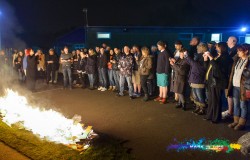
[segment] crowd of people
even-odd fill
[[[7,64],[11,64],[14,69],[20,84],[26,84],[31,91],[35,91],[35,84],[37,77],[43,77],[47,84],[57,84],[59,71],[63,74],[63,89],[67,89],[71,90],[76,87],[87,88],[91,90],[97,90],[102,92],[109,91],[115,92],[117,97],[125,96],[127,91],[130,99],[138,98],[142,97],[143,101],[153,100],[158,103],[162,104],[169,103],[170,97],[174,97],[172,101],[176,103],[176,108],[181,108],[185,111],[187,108],[187,103],[192,104],[194,108],[193,113],[199,115],[204,115],[203,119],[215,123],[219,123],[222,119],[233,118],[233,123],[227,125],[235,130],[241,130],[245,128],[248,114],[248,104],[250,96],[250,63],[249,54],[250,48],[249,44],[237,44],[237,38],[231,35],[226,42],[210,42],[204,43],[197,37],[192,38],[188,49],[184,47],[182,41],[175,41],[175,51],[171,52],[168,45],[161,40],[150,48],[145,46],[141,47],[135,45],[131,47],[125,45],[122,49],[118,48],[111,48],[104,43],[100,47],[77,49],[71,52],[67,46],[62,49],[60,55],[56,54],[54,49],[49,49],[48,54],[44,54],[41,49],[35,51],[31,49],[26,49],[25,52],[19,51],[15,51],[12,56],[11,62],[2,49],[0,56],[0,72],[1,76],[6,75]],[[223,107],[228,108],[222,112]]]

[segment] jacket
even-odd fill
[[[138,69],[140,75],[149,75],[151,74],[152,66],[152,58],[153,57],[149,56],[144,58],[142,57],[143,58],[139,61],[136,61],[137,64],[139,68]]]
[[[133,59],[132,55],[131,54],[127,55],[125,53],[120,59],[118,65],[119,70],[120,68],[120,74],[124,76],[130,76],[132,75]]]
[[[188,74],[189,70],[189,66],[185,61],[185,59],[178,58],[174,65],[172,67],[175,73],[174,76],[173,80],[174,78],[173,92],[176,93],[183,94],[185,89],[185,87],[187,83],[186,79],[187,79]]]
[[[85,69],[87,74],[95,74],[96,72],[96,60],[97,62],[96,57],[95,55],[91,55],[93,56],[89,56],[86,60],[86,65]]]
[[[204,84],[205,80],[206,67],[205,69],[204,64],[204,62],[202,54],[198,54],[197,60],[195,60],[188,56],[185,60],[185,64],[186,63],[190,65],[189,79],[188,81],[189,83],[200,84]]]
[[[247,99],[245,95],[246,90],[248,86],[247,85],[247,84],[250,80],[250,57],[248,57],[248,62],[245,64],[243,72],[241,77],[240,84],[240,100],[242,101],[246,101]],[[228,96],[232,96],[231,93],[232,93],[233,85],[233,78],[235,70],[235,66],[240,59],[237,54],[233,57],[234,61],[231,72],[229,82],[228,88],[228,92],[225,94]]]

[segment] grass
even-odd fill
[[[90,148],[85,151],[81,154],[79,152],[69,148],[61,144],[57,144],[43,140],[42,140],[30,132],[25,130],[19,129],[16,126],[10,127],[0,120],[0,141],[1,141],[30,158],[36,160],[129,160],[135,158],[129,153],[129,149],[122,146],[121,141],[118,140],[106,135],[99,134],[99,138],[94,139]]]

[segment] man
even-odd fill
[[[48,85],[50,80],[52,81],[52,84],[56,83],[55,82],[55,74],[57,62],[58,60],[56,55],[55,54],[54,49],[51,48],[49,51],[49,54],[45,57],[46,61],[46,81]]]
[[[226,119],[234,117],[233,116],[233,102],[232,93],[228,93],[227,101],[228,103],[228,109],[226,111],[222,112],[222,119]],[[229,55],[232,59],[236,54],[237,56],[237,38],[234,36],[230,36],[228,39],[227,44],[229,48]],[[231,68],[230,68],[229,72],[230,71],[229,73],[231,73]]]
[[[107,90],[108,82],[107,73],[107,69],[108,59],[106,54],[104,48],[100,48],[100,55],[99,55],[97,60],[98,66],[99,81],[100,85],[98,89],[98,90],[102,91],[106,91]]]
[[[134,89],[134,96],[136,97],[140,97],[141,95],[141,89],[140,74],[138,70],[139,67],[135,60],[138,59],[139,61],[142,55],[140,52],[140,50],[138,46],[136,45],[135,44],[132,48],[133,52],[133,57],[134,55],[133,61],[133,65],[132,80],[133,85]]]
[[[67,80],[69,80],[69,88],[71,91],[72,87],[72,78],[71,69],[71,65],[73,61],[73,57],[71,53],[69,53],[69,50],[67,46],[65,46],[63,51],[65,51],[61,54],[60,61],[62,65],[63,78],[64,82],[64,89],[66,89],[67,85]]]
[[[194,57],[197,53],[197,47],[200,42],[200,41],[199,37],[193,37],[190,42],[190,49],[188,53],[189,55],[189,57],[194,58]]]
[[[130,53],[130,48],[127,46],[125,46],[124,49],[124,54],[120,59],[118,65],[119,70],[120,68],[120,92],[118,93],[117,94],[118,97],[123,96],[124,96],[124,86],[125,80],[127,81],[129,89],[129,93],[130,99],[134,99],[133,94],[132,77],[131,79],[132,74],[133,58],[131,54]]]
[[[159,88],[159,97],[158,97],[153,101],[158,101],[161,103],[159,104],[164,104],[167,102],[166,97],[167,99],[168,88],[169,82],[170,66],[169,57],[170,59],[170,53],[167,49],[166,51],[166,45],[163,41],[159,41],[157,44],[158,50],[160,51],[158,55],[157,64],[157,84]]]

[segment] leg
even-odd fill
[[[124,94],[123,91],[124,93],[124,89],[125,77],[123,75],[120,75],[120,93],[119,93],[122,97]]]
[[[127,76],[129,77],[126,77],[126,80],[128,84],[129,90],[129,96],[132,97],[133,95],[133,89],[131,76]]]
[[[67,86],[67,69],[64,65],[62,69],[63,74],[64,88]]]
[[[70,65],[67,69],[68,76],[69,82],[69,87],[72,88],[72,75],[71,71],[72,73]]]

